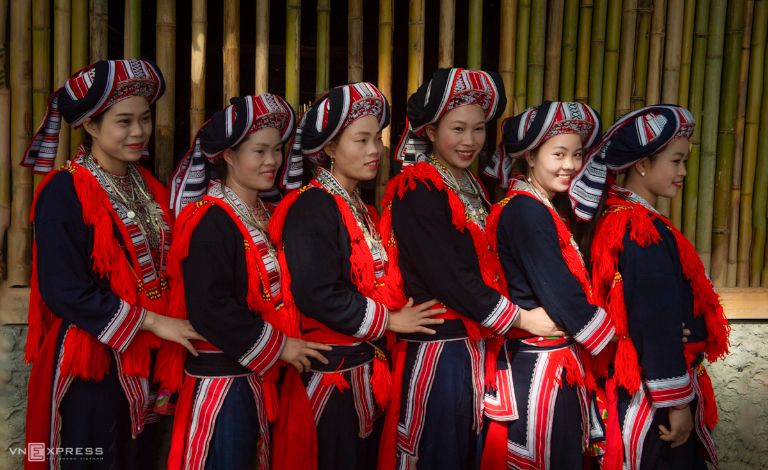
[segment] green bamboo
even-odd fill
[[[646,97],[646,105],[652,105],[662,103],[675,103],[678,96],[681,36],[682,32],[682,16],[683,0],[671,0],[668,6],[664,0],[659,0],[654,6],[651,29],[651,37],[649,53],[649,67]],[[671,209],[672,200],[665,197],[658,197],[656,207],[661,214],[667,216],[672,222]],[[673,11],[677,6],[678,12]]]
[[[645,106],[647,87],[650,34],[652,7],[652,0],[640,0],[640,4],[637,10],[637,26],[636,51],[634,81],[634,89],[632,99],[632,110],[637,109]]]
[[[564,0],[549,0],[547,11],[546,42],[546,46],[544,68],[544,78],[543,99],[553,101],[558,100],[561,61],[563,30]]]
[[[745,124],[744,149],[743,155],[739,224],[739,240],[737,260],[737,287],[750,287],[751,256],[753,237],[753,205],[758,198],[754,198],[755,173],[760,127],[760,105],[763,100],[764,70],[765,62],[766,40],[768,33],[768,2],[764,1],[755,2],[751,44],[749,74],[747,95],[748,95]]]
[[[378,76],[377,85],[382,94],[386,97],[390,104],[391,113],[392,93],[393,38],[394,20],[393,0],[379,0],[378,33]],[[382,130],[382,140],[385,147],[385,158],[380,159],[376,183],[376,206],[379,213],[381,213],[381,201],[385,193],[390,173],[390,166],[391,126],[388,126]]]
[[[683,232],[692,244],[696,244],[699,181],[702,126],[701,118],[702,114],[704,97],[705,65],[709,32],[709,12],[710,0],[697,0],[695,15],[694,37],[690,92],[688,100],[688,107],[697,123],[691,141],[692,146],[687,164],[687,176],[684,183]]]
[[[468,21],[469,25],[468,44],[468,52],[467,65],[469,69],[477,70],[481,69],[482,50],[483,10],[483,0],[470,0],[469,5],[469,16]],[[472,164],[475,168],[477,165],[477,160]]]
[[[89,64],[89,0],[72,0],[71,37],[71,67],[70,71],[72,75]],[[84,130],[82,127],[76,130],[71,130],[70,135],[69,158],[75,158],[80,144],[84,139]]]
[[[517,31],[515,54],[515,67],[516,71],[515,80],[515,99],[517,106],[516,113],[519,113],[526,109],[528,101],[527,78],[528,52],[529,35],[531,11],[531,0],[518,0],[517,13]]]
[[[329,66],[330,18],[331,7],[330,0],[318,0],[317,5],[317,42],[316,65],[316,86],[315,97],[318,98],[326,93],[329,89],[329,76],[330,70]]]
[[[682,40],[679,91],[678,105],[686,107],[688,106],[691,83],[691,70],[693,50],[695,21],[697,10],[697,0],[685,0],[683,19],[683,35]]]
[[[528,86],[528,106],[532,106],[540,104],[543,100],[544,74],[544,64],[546,52],[546,34],[547,12],[547,2],[543,0],[537,0],[532,3],[531,9],[530,32],[529,50],[528,73],[527,88]]]
[[[716,163],[716,172],[714,196],[714,207],[712,216],[712,246],[710,277],[716,287],[726,286],[726,278],[731,185],[734,159],[735,133],[735,125],[738,102],[738,94],[741,44],[743,31],[744,9],[744,0],[731,0],[728,4],[726,19],[725,44],[722,53],[722,85],[720,89],[720,95],[717,144],[715,157]]]
[[[139,59],[141,55],[141,0],[125,0],[124,34],[123,59]]]
[[[575,82],[574,101],[586,104],[589,98],[589,75],[590,71],[589,67],[590,63],[591,34],[593,25],[594,0],[581,0],[579,10],[579,24],[577,44],[577,65]],[[561,79],[561,86],[564,80]]]
[[[621,37],[622,19],[622,0],[608,0],[606,35],[605,46],[602,87],[602,98],[601,117],[603,121],[603,127],[607,128],[615,122],[615,116],[618,72],[619,64]]]
[[[592,20],[591,41],[590,47],[589,68],[588,102],[590,107],[600,112],[602,111],[603,79],[606,39],[606,25],[608,0],[595,0]]]
[[[577,46],[580,29],[585,30],[589,33],[589,25],[581,27],[579,16],[580,5],[578,0],[565,0],[565,6],[562,25],[562,54],[559,85],[560,84],[559,100],[564,101],[575,101],[576,64]],[[585,49],[588,55],[588,40]]]
[[[637,23],[637,0],[624,0],[623,6],[621,40],[619,59],[619,66],[618,81],[616,95],[616,107],[613,118],[614,122],[630,111],[633,77],[634,49],[636,37]]]
[[[648,60],[646,98],[646,105],[650,105],[659,104],[661,99],[663,60],[665,55],[664,51],[666,31],[665,20],[667,11],[666,6],[666,0],[654,0],[651,23]]]
[[[717,132],[720,104],[721,77],[723,66],[723,52],[725,25],[727,6],[727,0],[712,0],[710,4],[710,15],[709,36],[707,48],[706,73],[704,108],[702,123],[702,134],[699,181],[699,204],[697,210],[696,248],[706,271],[710,273],[711,261],[714,190],[717,143],[718,137]]]
[[[32,92],[33,106],[33,126],[35,130],[42,123],[46,113],[48,96],[51,92],[51,9],[50,0],[32,0],[32,46],[33,88]],[[36,188],[45,175],[34,174],[34,187]]]
[[[755,170],[754,195],[755,195],[752,205],[753,244],[750,280],[750,286],[755,287],[761,286],[761,276],[766,267],[765,256],[768,252],[766,248],[766,225],[768,202],[768,111],[768,69],[768,47],[766,47],[762,72],[763,84],[762,104],[760,116],[759,135],[757,150],[757,161]],[[763,281],[768,280],[764,276]]]
[[[425,0],[411,0],[409,7],[409,43],[408,66],[407,99],[411,97],[417,90],[423,81],[424,54],[425,16]]]
[[[287,12],[286,17],[286,64],[285,75],[286,101],[295,109],[299,109],[300,105],[300,62],[301,16],[301,0],[287,0],[286,5]]]
[[[667,22],[665,44],[663,82],[661,103],[676,103],[686,106],[687,104],[679,103],[680,89],[680,79],[683,56],[684,38],[686,33],[685,26],[685,0],[669,0],[667,8]],[[683,191],[681,190],[670,202],[670,220],[677,229],[682,229],[682,205]],[[687,59],[690,61],[690,50]]]
[[[64,83],[70,77],[71,59],[71,52],[70,48],[71,38],[71,0],[56,0],[54,6],[54,20],[53,61],[54,65],[53,76],[53,90]],[[54,167],[57,168],[61,167],[69,157],[70,139],[70,127],[65,125],[61,127],[59,135],[59,144],[55,161]]]

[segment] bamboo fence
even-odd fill
[[[166,96],[155,105],[155,172],[166,183],[172,171],[176,131],[182,129],[189,140],[213,109],[206,109],[206,60],[208,48],[208,8],[223,7],[221,95],[225,101],[242,93],[241,52],[255,45],[255,93],[282,93],[300,115],[305,94],[319,96],[338,83],[330,83],[333,28],[347,16],[347,81],[375,81],[399,115],[406,100],[433,71],[424,69],[425,54],[436,54],[438,67],[461,65],[480,69],[498,51],[498,69],[507,88],[506,118],[546,99],[587,103],[601,113],[604,130],[629,110],[659,102],[687,106],[696,120],[684,188],[673,201],[661,198],[656,205],[694,243],[716,286],[758,287],[768,285],[766,227],[768,220],[768,47],[768,0],[501,0],[497,2],[470,1],[463,5],[468,16],[457,23],[457,0],[410,0],[399,17],[393,0],[378,0],[378,13],[363,14],[363,0],[348,1],[346,10],[331,11],[331,0],[317,0],[317,43],[301,45],[301,8],[315,8],[296,0],[287,0],[285,12],[270,11],[270,0],[255,0],[255,31],[239,32],[241,0],[224,0],[216,5],[200,0],[191,1],[191,37],[176,37],[176,0],[0,0],[0,26],[11,25],[9,55],[0,54],[0,161],[0,238],[7,234],[7,267],[2,274],[14,285],[29,284],[31,229],[28,220],[34,180],[30,171],[16,165],[44,114],[47,96],[71,74],[91,62],[107,56],[109,41],[122,41],[123,57],[141,57],[141,30],[141,18],[156,10],[155,59],[167,80]],[[175,115],[176,44],[186,48],[190,44],[189,118]],[[378,67],[375,71],[363,69],[363,34],[377,24]],[[82,133],[63,126],[57,165],[63,164],[82,140]],[[395,32],[407,30],[408,60],[394,61]],[[375,187],[377,203],[382,196],[390,174],[389,159],[382,159]],[[125,11],[123,30],[107,29],[109,8]],[[392,126],[383,132],[384,145],[390,149],[400,136],[392,135],[404,117],[395,114]],[[426,18],[436,18],[435,39],[425,37]],[[269,78],[273,70],[285,71],[284,89]],[[466,60],[455,57],[457,41],[466,40]],[[316,75],[314,84],[299,81],[304,71]],[[404,87],[392,82],[394,76],[403,78]],[[455,36],[466,27],[467,37]]]

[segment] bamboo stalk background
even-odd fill
[[[301,0],[288,0],[286,4],[287,11],[286,20],[286,67],[285,74],[286,86],[285,99],[294,109],[298,109],[300,105],[300,55],[301,33]]]
[[[593,38],[591,37],[594,9],[594,0],[581,0],[579,7],[579,25],[577,45],[576,79],[574,94],[574,100],[586,104],[589,97],[589,84],[591,42]]]
[[[661,103],[673,103],[677,102],[682,106],[688,106],[679,102],[681,93],[680,87],[683,57],[686,53],[685,48],[687,44],[687,61],[690,63],[690,46],[692,39],[692,20],[690,24],[691,29],[687,30],[685,11],[686,4],[684,0],[669,0],[667,8],[667,21],[665,41],[664,66]],[[679,230],[682,226],[682,205],[683,191],[679,190],[677,196],[670,201],[670,220]],[[690,38],[685,35],[690,34]]]
[[[515,47],[515,99],[517,107],[517,111],[521,112],[526,109],[528,100],[527,85],[528,50],[531,9],[531,0],[518,0],[517,11],[516,46]]]
[[[631,98],[631,109],[634,110],[646,106],[647,81],[649,78],[649,54],[652,4],[652,0],[640,0],[640,4],[637,10],[637,29],[635,49],[635,62],[634,83],[633,92]],[[622,114],[626,114],[623,109],[618,111]]]
[[[455,17],[455,0],[440,0],[439,44],[438,55],[438,68],[444,68],[452,67],[454,62]]]
[[[756,162],[760,127],[761,104],[763,97],[763,79],[766,45],[766,36],[768,32],[768,2],[761,1],[755,3],[752,35],[751,40],[750,63],[748,86],[747,92],[748,96],[746,111],[742,173],[739,224],[739,239],[737,261],[737,287],[750,287],[751,254],[753,242],[753,209]]]
[[[71,0],[55,0],[54,11],[54,27],[53,31],[54,35],[53,46],[54,66],[52,91],[57,89],[70,77],[71,59],[71,52],[70,48],[71,38],[71,27],[72,21]],[[69,157],[70,141],[70,126],[62,125],[59,134],[59,145],[54,165],[57,168],[61,167]]]
[[[516,39],[514,28],[516,23],[517,9],[516,0],[502,0],[501,4],[500,19],[500,27],[501,37],[499,53],[499,73],[505,85],[505,89],[507,100],[507,105],[504,113],[497,123],[497,135],[500,139],[501,124],[504,119],[515,114],[514,86],[516,73],[515,62]]]
[[[168,185],[173,171],[174,155],[176,71],[175,57],[176,45],[176,0],[158,0],[157,5],[156,28],[156,46],[157,64],[162,72],[166,82],[166,90],[164,96],[155,104],[155,176],[164,184]]]
[[[194,145],[194,139],[197,132],[204,122],[205,110],[205,77],[206,55],[207,31],[207,0],[193,0],[192,7],[192,30],[191,53],[190,122],[190,145]]]
[[[394,15],[393,0],[379,0],[378,45],[378,88],[390,103],[390,113],[392,104],[392,87]],[[382,132],[382,140],[385,147],[386,158],[381,158],[379,162],[379,169],[376,181],[376,208],[381,212],[381,201],[384,195],[389,178],[390,168],[391,126],[387,126]]]
[[[4,246],[5,235],[10,225],[11,207],[11,178],[10,131],[11,124],[9,118],[0,119],[0,247]],[[0,116],[10,117],[11,103],[11,96],[7,81],[8,75],[8,66],[5,41],[8,10],[8,0],[0,0]],[[4,277],[5,269],[5,259],[0,249],[0,280]]]
[[[665,23],[667,10],[666,0],[654,0],[650,34],[649,58],[648,63],[648,74],[646,96],[646,105],[660,104],[662,89],[662,72],[664,68],[666,25]]]
[[[425,30],[424,18],[425,12],[425,7],[424,0],[411,0],[409,12],[409,29],[408,69],[407,96],[408,99],[415,92],[421,84],[423,79],[424,49],[423,46]]]
[[[527,102],[529,107],[541,103],[543,98],[546,34],[547,12],[547,2],[542,0],[534,1],[531,6],[529,51],[527,89]]]
[[[571,102],[575,100],[576,71],[577,61],[577,51],[579,31],[581,24],[579,19],[580,7],[579,0],[565,0],[565,7],[562,25],[563,32],[562,39],[562,61],[559,70],[560,74],[559,81],[559,96],[556,96],[556,100]],[[588,41],[585,49],[588,54]],[[552,74],[556,73],[553,69]]]
[[[604,54],[604,59],[602,87],[602,100],[601,116],[603,123],[603,127],[607,129],[611,125],[615,122],[615,115],[617,91],[617,82],[619,63],[622,26],[621,16],[622,12],[622,0],[608,0],[606,31],[606,40]]]
[[[764,257],[768,251],[766,247],[766,231],[768,180],[768,47],[765,48],[762,76],[763,82],[759,130],[758,134],[757,159],[755,170],[754,195],[752,209],[753,246],[751,264],[750,287],[759,287],[764,285],[768,279],[765,275],[764,270],[766,266]]]
[[[223,5],[223,65],[222,69],[223,75],[223,107],[230,105],[230,98],[240,96],[239,88],[240,78],[240,0],[224,0]]]
[[[615,111],[613,118],[614,122],[630,111],[630,104],[632,89],[632,76],[637,19],[637,0],[624,0],[623,5],[618,79],[616,95]]]
[[[256,42],[255,65],[256,70],[255,87],[255,94],[263,94],[268,92],[269,60],[269,26],[270,4],[269,0],[256,0]]]
[[[108,0],[90,0],[90,63],[108,59]]]
[[[476,70],[481,69],[482,57],[482,44],[483,0],[470,0],[469,7],[468,47],[467,68]],[[476,173],[477,160],[473,162],[474,170]]]
[[[688,173],[684,187],[683,216],[683,234],[696,246],[696,234],[698,203],[699,175],[701,146],[702,124],[701,120],[704,96],[704,84],[707,47],[709,32],[709,0],[698,0],[696,4],[693,52],[690,91],[688,107],[697,123],[691,141],[691,149],[687,166]]]
[[[573,0],[549,0],[547,9],[546,42],[546,54],[543,71],[544,75],[544,86],[543,99],[553,101],[558,100],[561,60],[563,47],[563,31],[564,5],[566,1],[571,2]],[[546,6],[546,2],[542,1],[540,2]],[[572,25],[577,27],[577,22]]]
[[[316,86],[315,97],[318,98],[325,94],[329,89],[330,63],[329,65],[330,51],[329,47],[330,43],[330,17],[331,7],[330,0],[318,0],[317,11],[317,47],[316,70]]]
[[[711,259],[714,192],[716,158],[718,134],[717,129],[719,115],[721,75],[723,63],[723,49],[727,4],[727,0],[712,0],[710,4],[709,24],[709,35],[707,47],[707,58],[705,66],[707,80],[705,84],[700,163],[698,207],[697,211],[696,249],[707,272],[710,273]]]
[[[608,0],[595,0],[592,19],[592,25],[588,72],[589,76],[588,95],[588,105],[602,114],[603,78],[606,41],[606,27]]]
[[[12,0],[10,6],[10,56],[11,120],[11,179],[13,183],[12,192],[11,220],[7,244],[8,252],[7,277],[9,286],[28,286],[31,272],[32,227],[29,218],[31,209],[33,190],[32,169],[19,166],[20,161],[33,133],[32,80],[32,2],[28,0]]]
[[[125,0],[124,31],[123,59],[139,59],[141,54],[141,0]]]
[[[33,0],[32,5],[32,82],[33,128],[37,129],[44,119],[47,107],[47,100],[51,92],[51,5],[50,0]],[[33,175],[35,188],[42,179],[43,175]]]
[[[72,0],[71,37],[71,64],[70,75],[75,73],[85,67],[89,64],[89,36],[90,32],[89,23],[89,0]],[[69,129],[70,142],[69,149],[69,158],[73,158],[76,156],[79,146],[84,141],[84,129]],[[60,83],[55,86],[60,86]]]
[[[351,83],[363,81],[363,7],[362,0],[348,0],[348,35],[349,39],[348,60],[348,81]]]

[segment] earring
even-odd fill
[[[530,175],[527,179],[528,183],[532,183],[532,182]]]
[[[330,157],[331,164],[330,167],[330,172],[333,173],[333,168],[335,160],[333,157]]]
[[[644,177],[646,173],[644,172],[640,172],[641,176]]]

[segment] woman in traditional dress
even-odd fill
[[[438,311],[428,311],[436,302],[427,303],[417,308],[406,302],[399,279],[389,275],[386,251],[377,229],[378,218],[374,208],[363,203],[357,188],[358,182],[375,178],[383,149],[380,132],[389,124],[389,104],[379,90],[371,83],[356,83],[334,88],[312,105],[301,119],[291,151],[295,155],[304,155],[318,165],[315,177],[310,184],[288,196],[279,206],[270,224],[270,235],[280,251],[280,260],[285,280],[290,282],[290,298],[284,299],[287,308],[281,315],[288,335],[333,345],[333,351],[326,354],[330,362],[326,364],[313,360],[309,370],[300,375],[290,369],[281,390],[281,413],[275,428],[274,467],[284,469],[373,469],[377,461],[382,411],[392,393],[384,331],[434,333],[429,326],[443,322],[429,317]]]
[[[549,315],[568,335],[562,338],[544,337],[515,327],[507,332],[505,344],[498,358],[497,389],[489,394],[486,409],[492,412],[508,403],[517,405],[505,413],[493,413],[485,450],[483,469],[582,469],[582,452],[605,437],[592,397],[596,387],[589,356],[598,355],[611,342],[615,329],[605,310],[592,302],[589,277],[579,249],[570,232],[567,216],[561,215],[553,204],[554,196],[567,192],[571,179],[581,167],[584,152],[602,135],[598,113],[580,103],[546,101],[504,121],[499,146],[485,173],[500,179],[502,187],[508,188],[507,196],[493,207],[488,218],[488,232],[501,288],[513,302],[524,308],[544,307]],[[509,177],[516,160],[519,172]]]
[[[380,468],[473,469],[479,465],[482,451],[483,400],[486,383],[496,373],[485,374],[486,340],[493,335],[504,335],[512,326],[527,322],[527,327],[542,334],[556,334],[555,326],[543,312],[523,312],[499,292],[485,234],[485,220],[490,204],[481,183],[467,168],[477,159],[485,142],[487,124],[502,115],[506,103],[502,80],[496,73],[453,68],[438,70],[408,101],[407,126],[395,156],[407,165],[401,174],[391,180],[384,197],[381,230],[387,240],[388,254],[393,274],[401,275],[405,293],[418,304],[436,297],[448,311],[440,316],[445,322],[434,327],[436,335],[416,333],[398,335],[399,342],[393,352],[395,374],[393,399],[388,411]],[[489,347],[497,349],[502,342],[498,339],[489,341]]]
[[[659,197],[675,198],[682,185],[695,121],[687,109],[673,105],[657,105],[633,111],[616,122],[587,156],[587,162],[572,182],[570,194],[577,215],[587,221],[598,215],[591,250],[594,300],[605,309],[613,320],[619,337],[614,370],[605,387],[609,406],[607,424],[608,441],[603,469],[706,469],[702,455],[717,465],[711,431],[717,421],[717,410],[711,383],[703,363],[704,356],[711,362],[727,354],[729,329],[722,307],[693,246],[677,228],[654,208]],[[626,172],[623,188],[614,184],[614,174]],[[682,322],[690,332],[686,342],[680,339],[679,329]]]
[[[198,356],[185,355],[182,349],[164,350],[158,374],[171,391],[182,389],[176,409],[172,447],[168,463],[170,469],[204,469],[269,468],[269,419],[274,420],[278,405],[275,384],[277,373],[276,361],[280,359],[302,371],[309,369],[308,356],[327,364],[319,349],[331,350],[326,346],[288,337],[272,325],[283,306],[280,268],[267,229],[272,212],[258,194],[273,189],[282,160],[282,145],[294,134],[295,118],[291,106],[275,94],[231,98],[231,106],[217,112],[199,130],[193,147],[180,164],[173,178],[173,208],[180,210],[169,265],[173,290],[171,313],[185,315],[207,342],[196,342],[197,349],[205,353]],[[225,177],[211,181],[211,165],[225,163]],[[207,187],[205,197],[199,192]]]
[[[27,452],[26,468],[141,468],[153,465],[155,446],[151,424],[156,395],[150,392],[152,351],[161,345],[161,338],[177,342],[196,354],[188,340],[200,338],[186,321],[166,317],[169,296],[166,270],[172,223],[166,189],[137,163],[148,145],[152,129],[150,105],[162,96],[165,86],[161,73],[152,62],[140,60],[101,61],[78,72],[49,98],[47,113],[21,164],[34,167],[36,174],[50,173],[40,184],[34,206],[35,241],[28,332],[25,361],[34,363],[30,378],[26,435],[27,443],[38,445],[39,453]],[[84,127],[91,139],[63,169],[52,173],[62,116],[74,128]]]

